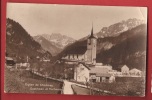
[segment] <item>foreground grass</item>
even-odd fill
[[[115,93],[115,95],[122,96],[144,96],[145,94],[145,82],[143,77],[135,78],[129,77],[131,78],[127,77],[122,77],[124,78],[117,78],[116,81],[118,82],[112,83],[97,83],[93,84],[93,87],[98,88],[102,90],[110,91],[111,92]]]
[[[31,91],[27,88],[25,87],[24,83],[22,83],[19,77],[19,74],[17,73],[12,72],[7,69],[5,69],[5,74],[4,79],[5,77],[4,86],[4,91],[7,93],[24,93],[22,92],[27,93],[32,93],[32,91]]]
[[[81,87],[76,85],[73,85],[71,86],[74,92],[74,94],[79,95],[90,95],[90,90],[86,88]]]
[[[60,94],[61,92],[62,83],[50,80],[47,80],[43,78],[32,74],[26,71],[19,71],[15,70],[13,71],[9,71],[7,68],[5,71],[5,92],[8,93],[39,93],[44,94],[42,93],[49,94]]]
[[[76,85],[72,85],[72,88],[74,92],[74,94],[79,95],[96,95],[113,96],[144,96],[145,94],[145,82],[143,77],[137,77],[139,78],[131,77],[117,77],[116,80],[118,82],[110,83],[102,83],[104,82],[97,83],[93,83],[90,85],[88,85],[92,87],[90,88],[96,88],[97,90],[93,90],[89,88],[84,88]],[[101,90],[98,90],[99,88]]]

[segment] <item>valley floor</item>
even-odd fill
[[[46,78],[40,76],[42,75],[35,74],[28,71],[15,70],[11,71],[10,70],[6,68],[5,71],[5,92],[8,93],[27,93],[46,94],[55,94],[76,95],[106,95],[129,96],[144,96],[145,86],[144,80],[141,78],[118,78],[117,82],[113,83],[92,83],[91,87],[86,85],[75,82],[69,81],[68,80],[56,79]]]

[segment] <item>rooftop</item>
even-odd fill
[[[108,73],[109,70],[106,68],[94,67],[90,67],[90,73],[94,73],[99,74],[104,73]]]
[[[77,47],[74,47],[67,51],[66,54],[85,54],[86,50],[87,50],[87,46],[81,46]]]

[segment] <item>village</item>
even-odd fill
[[[14,71],[12,70],[16,69],[20,71],[23,70],[29,71],[32,71],[33,74],[49,79],[59,81],[61,81],[65,84],[63,85],[64,91],[72,91],[71,89],[71,85],[73,84],[77,84],[78,87],[88,88],[88,85],[91,89],[91,83],[117,83],[117,78],[129,78],[134,77],[132,78],[144,77],[144,73],[140,70],[135,68],[131,69],[126,65],[119,65],[119,70],[114,70],[112,66],[108,64],[104,65],[102,62],[98,63],[96,61],[97,40],[97,38],[93,33],[93,28],[92,26],[91,35],[88,37],[86,46],[84,47],[75,48],[75,50],[69,50],[61,59],[56,61],[57,64],[64,63],[65,65],[71,66],[69,67],[65,67],[63,70],[64,70],[63,77],[54,77],[50,75],[49,76],[49,71],[41,73],[38,72],[43,71],[45,69],[40,67],[39,70],[36,68],[32,69],[30,65],[28,55],[26,62],[22,63],[15,63],[12,57],[6,57],[6,66],[10,71]],[[48,58],[46,57],[41,58],[37,56],[36,59],[38,59],[39,62],[48,63],[50,62],[50,59],[46,59]],[[70,94],[74,92],[72,92],[66,92],[63,94]],[[71,74],[66,74],[67,70],[69,70]]]
[[[115,77],[142,77],[143,75],[142,71],[139,71],[141,70],[135,68],[131,69],[126,65],[119,65],[120,71],[116,70],[113,69],[111,65],[104,65],[101,63],[96,63],[96,59],[97,41],[97,37],[94,36],[93,32],[93,28],[92,26],[91,34],[89,38],[87,40],[87,47],[82,47],[74,49],[76,50],[70,51],[66,54],[65,55],[62,59],[63,60],[68,64],[76,64],[76,67],[74,69],[74,80],[78,81],[79,82],[87,82],[91,80],[93,82],[115,82]]]

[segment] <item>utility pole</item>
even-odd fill
[[[91,78],[89,84],[90,82],[90,95],[92,95],[92,87],[91,83],[92,85],[92,81]]]
[[[45,71],[46,83],[47,84],[48,73],[46,72]]]

